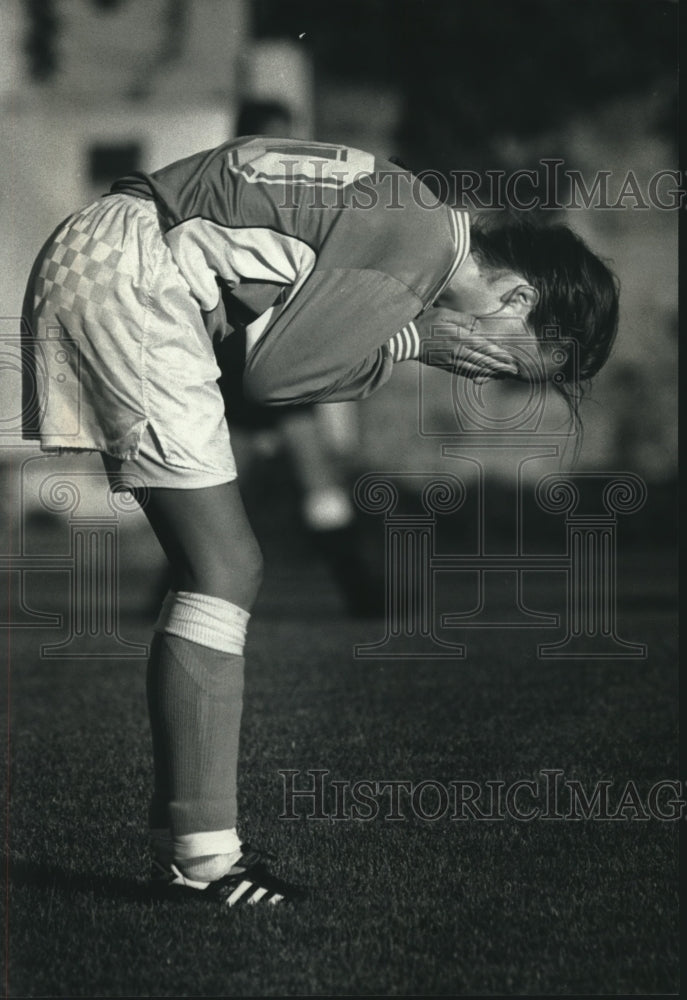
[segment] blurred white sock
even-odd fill
[[[354,510],[346,490],[339,487],[328,487],[323,489],[311,490],[305,495],[302,506],[302,515],[307,526],[314,531],[321,531],[334,530],[346,527],[353,520]]]

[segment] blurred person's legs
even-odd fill
[[[282,447],[288,457],[290,469],[300,496],[301,519],[315,550],[324,560],[350,614],[358,616],[378,616],[383,613],[384,599],[382,580],[375,580],[366,562],[357,513],[351,497],[350,474],[352,439],[350,407],[339,404],[305,405],[290,407],[267,407],[250,402],[243,394],[242,375],[245,358],[245,338],[238,331],[224,340],[215,351],[223,375],[220,383],[230,427],[240,432],[242,446],[236,454],[243,483],[250,482],[258,473],[256,457],[270,458]],[[263,450],[262,441],[269,441],[273,449]]]
[[[301,512],[304,523],[309,530],[318,533],[344,528],[351,524],[354,518],[354,510],[348,491],[342,481],[338,463],[327,440],[316,407],[302,407],[291,410],[286,410],[280,415],[279,429],[301,492]]]
[[[332,426],[324,417],[325,406],[301,407],[293,410],[285,409],[280,417],[279,427],[301,494],[301,514],[303,522],[316,549],[325,559],[350,614],[358,616],[379,615],[383,612],[383,589],[377,586],[365,561],[357,514],[353,503],[344,460],[332,439]]]

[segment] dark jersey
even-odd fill
[[[240,322],[246,329],[247,352],[244,384],[249,395],[262,402],[281,403],[362,398],[387,380],[394,364],[388,341],[431,304],[470,250],[468,216],[441,203],[409,172],[355,148],[251,136],[184,159],[153,173],[135,173],[116,182],[112,189],[156,200],[164,236],[181,271],[205,313],[208,330],[222,338]]]

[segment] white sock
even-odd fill
[[[168,593],[164,600],[158,619],[153,627],[156,632],[175,635],[208,648],[237,655],[243,655],[247,628],[251,613],[226,600],[202,594],[180,591]]]
[[[340,487],[330,487],[310,490],[306,494],[302,503],[303,518],[307,526],[314,531],[338,530],[345,527],[352,522],[354,514],[353,507],[347,491]]]

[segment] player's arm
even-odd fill
[[[391,374],[394,362],[388,342],[396,330],[420,311],[422,304],[415,293],[395,279],[367,269],[335,268],[314,271],[285,309],[274,320],[247,355],[243,383],[246,397],[264,405],[292,405],[297,403],[354,400],[366,397],[387,381]]]
[[[440,327],[447,349],[431,353],[428,362],[471,377],[488,377],[513,371],[510,355],[471,332],[472,319],[446,309],[430,309],[418,317],[423,305],[415,293],[397,279],[368,270],[338,269],[314,272],[285,311],[273,323],[247,356],[243,387],[248,398],[265,405],[291,405],[298,403],[363,399],[389,380],[395,363],[415,354],[402,351],[408,333],[418,348],[417,358],[423,360],[424,343],[434,338]]]

